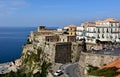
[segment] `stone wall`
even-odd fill
[[[59,36],[55,35],[51,36],[45,36],[45,41],[48,42],[58,42],[59,40]]]
[[[43,44],[40,44],[39,47],[42,48],[42,50],[43,50],[45,54],[43,54],[44,58],[44,60],[48,61],[46,62],[55,63],[66,63],[71,61],[71,52],[72,54],[71,49],[71,43],[69,42],[64,43],[66,42],[57,42],[59,43],[53,42],[47,42]]]
[[[43,43],[41,46],[45,53],[45,55],[44,55],[46,60],[52,63],[61,63],[65,64],[63,63],[74,62],[78,62],[79,60],[80,52],[81,52],[83,47],[81,43],[82,42],[77,43],[73,42],[75,43],[67,42],[57,42],[59,43],[51,42],[45,42],[47,43],[43,45]]]
[[[56,47],[55,43],[50,42],[46,42],[46,43],[43,47],[43,48],[45,55],[44,56],[45,60],[51,63],[54,63],[55,61],[55,47]]]
[[[46,60],[51,63],[61,63],[65,64],[63,63],[74,62],[78,62],[79,61],[79,57],[82,50],[83,51],[84,48],[83,45],[82,41],[80,42],[75,43],[77,42],[47,42],[43,44],[44,43],[39,44],[39,47],[43,49],[41,50],[43,50],[45,54],[44,53],[45,59]]]
[[[68,35],[59,35],[59,41],[62,42],[68,42]]]
[[[65,42],[61,43],[56,43],[56,47],[55,58],[55,62],[58,63],[67,63],[71,61],[71,43],[70,42],[64,43]]]
[[[78,62],[79,60],[80,54],[83,50],[83,46],[82,41],[78,41],[80,42],[75,43],[77,42],[73,42],[71,47],[72,53],[71,58],[72,62]]]
[[[68,42],[76,42],[76,36],[68,36]]]
[[[79,72],[81,77],[86,77],[87,73],[86,67],[89,65],[98,66],[98,67],[103,66],[103,65],[111,62],[117,59],[118,58],[120,57],[118,56],[105,55],[95,54],[87,53],[81,52],[80,58],[78,63],[79,65]]]
[[[51,63],[66,63],[71,61],[71,43],[69,42],[63,43],[65,42],[54,43],[56,42],[47,42],[44,44],[40,45],[40,46],[44,52],[46,54],[43,55],[45,60]]]

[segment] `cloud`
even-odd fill
[[[11,13],[18,9],[19,9],[27,5],[27,2],[24,0],[0,0],[0,15],[3,15]]]

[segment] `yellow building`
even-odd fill
[[[68,29],[69,36],[75,36],[76,34],[76,25],[69,25],[69,31]]]

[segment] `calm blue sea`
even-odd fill
[[[0,63],[8,62],[16,59],[20,57],[23,47],[24,43],[25,44],[27,37],[30,33],[30,31],[35,30],[36,30],[36,27],[0,27]]]

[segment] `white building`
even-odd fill
[[[84,32],[84,27],[82,26],[78,26],[80,27],[76,27],[76,39],[79,40],[85,38],[84,35],[83,30]]]
[[[99,21],[93,22],[84,23],[85,28],[86,32],[86,37],[87,37],[86,41],[89,42],[91,42],[95,43],[96,39],[97,39],[101,41],[112,41],[113,42],[117,39],[118,40],[120,36],[119,37],[120,31],[120,27],[119,29],[120,25],[118,20],[111,18],[109,18],[103,21]]]
[[[58,27],[57,32],[60,34],[68,34],[69,27],[65,26],[67,27],[59,28]]]

